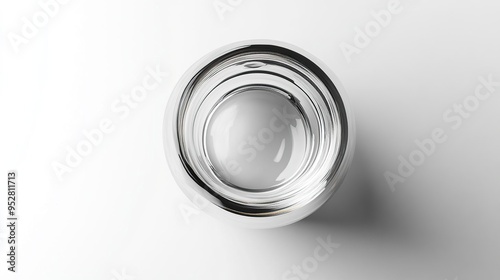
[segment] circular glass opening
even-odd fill
[[[266,227],[280,225],[295,221],[309,214],[321,205],[336,190],[345,174],[352,155],[353,131],[346,107],[337,88],[326,73],[300,50],[274,42],[270,43],[240,44],[226,47],[203,59],[188,71],[175,89],[166,112],[165,140],[167,160],[180,187],[189,195],[193,193],[209,201],[206,211],[217,213],[244,223],[254,223]]]

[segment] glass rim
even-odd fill
[[[225,218],[247,227],[274,227],[292,223],[303,218],[316,210],[338,189],[346,173],[352,159],[355,133],[354,123],[344,91],[337,77],[320,61],[301,49],[286,43],[268,40],[253,40],[240,42],[224,46],[210,53],[193,65],[180,79],[169,100],[165,114],[163,129],[165,155],[174,178],[181,189],[192,201],[194,198],[206,200],[204,211],[216,216]],[[183,125],[187,118],[189,124],[194,123],[195,117],[185,118],[186,110],[193,106],[191,96],[194,90],[202,86],[198,82],[208,82],[200,78],[209,76],[224,68],[220,65],[249,54],[274,54],[276,58],[291,59],[298,62],[297,69],[311,73],[317,78],[316,84],[312,81],[312,86],[323,89],[318,91],[323,97],[326,108],[323,113],[331,111],[332,117],[325,114],[321,117],[331,118],[338,126],[338,143],[326,143],[330,145],[337,144],[334,158],[329,154],[327,165],[322,167],[320,175],[326,177],[311,179],[317,186],[305,186],[277,197],[274,201],[265,198],[266,193],[260,194],[240,192],[226,193],[203,175],[207,168],[201,168],[194,159],[200,152],[187,149],[185,139],[197,138],[186,134]],[[188,142],[196,146],[195,142]],[[325,151],[332,153],[331,149]]]

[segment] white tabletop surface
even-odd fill
[[[500,2],[495,0],[473,1],[362,1],[314,1],[162,0],[62,1],[48,7],[34,1],[1,1],[0,10],[0,169],[4,177],[0,193],[0,279],[117,279],[220,279],[263,280],[272,279],[409,280],[500,279],[500,84],[500,36]],[[343,186],[326,205],[304,220],[289,226],[267,230],[251,230],[234,227],[199,212],[178,188],[168,168],[163,150],[162,135],[163,114],[173,87],[189,66],[207,53],[226,44],[249,39],[272,39],[294,44],[323,61],[342,80],[355,114],[358,140],[355,161]],[[18,226],[17,273],[7,272],[6,173],[11,169],[18,171]],[[407,160],[418,147],[416,143],[432,136],[436,128],[445,139],[408,175],[391,187],[386,178],[387,171],[399,176],[400,156]],[[86,139],[84,133],[100,127],[102,123],[110,129],[88,154],[59,176],[53,166],[65,162],[69,151]],[[143,100],[126,106],[124,101],[151,71],[169,72],[159,77],[156,88],[147,92]],[[311,260],[321,238],[340,244],[322,260]],[[381,10],[392,10],[390,20],[373,25]],[[368,28],[373,28],[367,42],[360,41]],[[462,106],[466,112],[461,115],[454,106]],[[492,80],[489,89],[481,79]],[[478,88],[483,100],[473,96]],[[39,26],[29,30],[35,20]]]

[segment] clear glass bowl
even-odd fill
[[[290,224],[307,216],[318,208],[338,189],[351,161],[354,147],[354,125],[339,82],[335,76],[310,55],[293,46],[273,41],[253,41],[234,44],[219,49],[200,60],[187,71],[172,93],[165,115],[164,131],[165,151],[172,173],[181,189],[193,200],[204,199],[203,210],[211,214],[248,227],[267,228]]]

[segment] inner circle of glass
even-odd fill
[[[214,172],[219,176],[221,180],[235,187],[251,191],[261,191],[271,189],[282,185],[298,174],[306,157],[307,147],[307,131],[304,120],[299,108],[285,95],[270,87],[259,86],[246,88],[228,96],[212,111],[204,133],[206,149],[210,161],[214,168]]]

